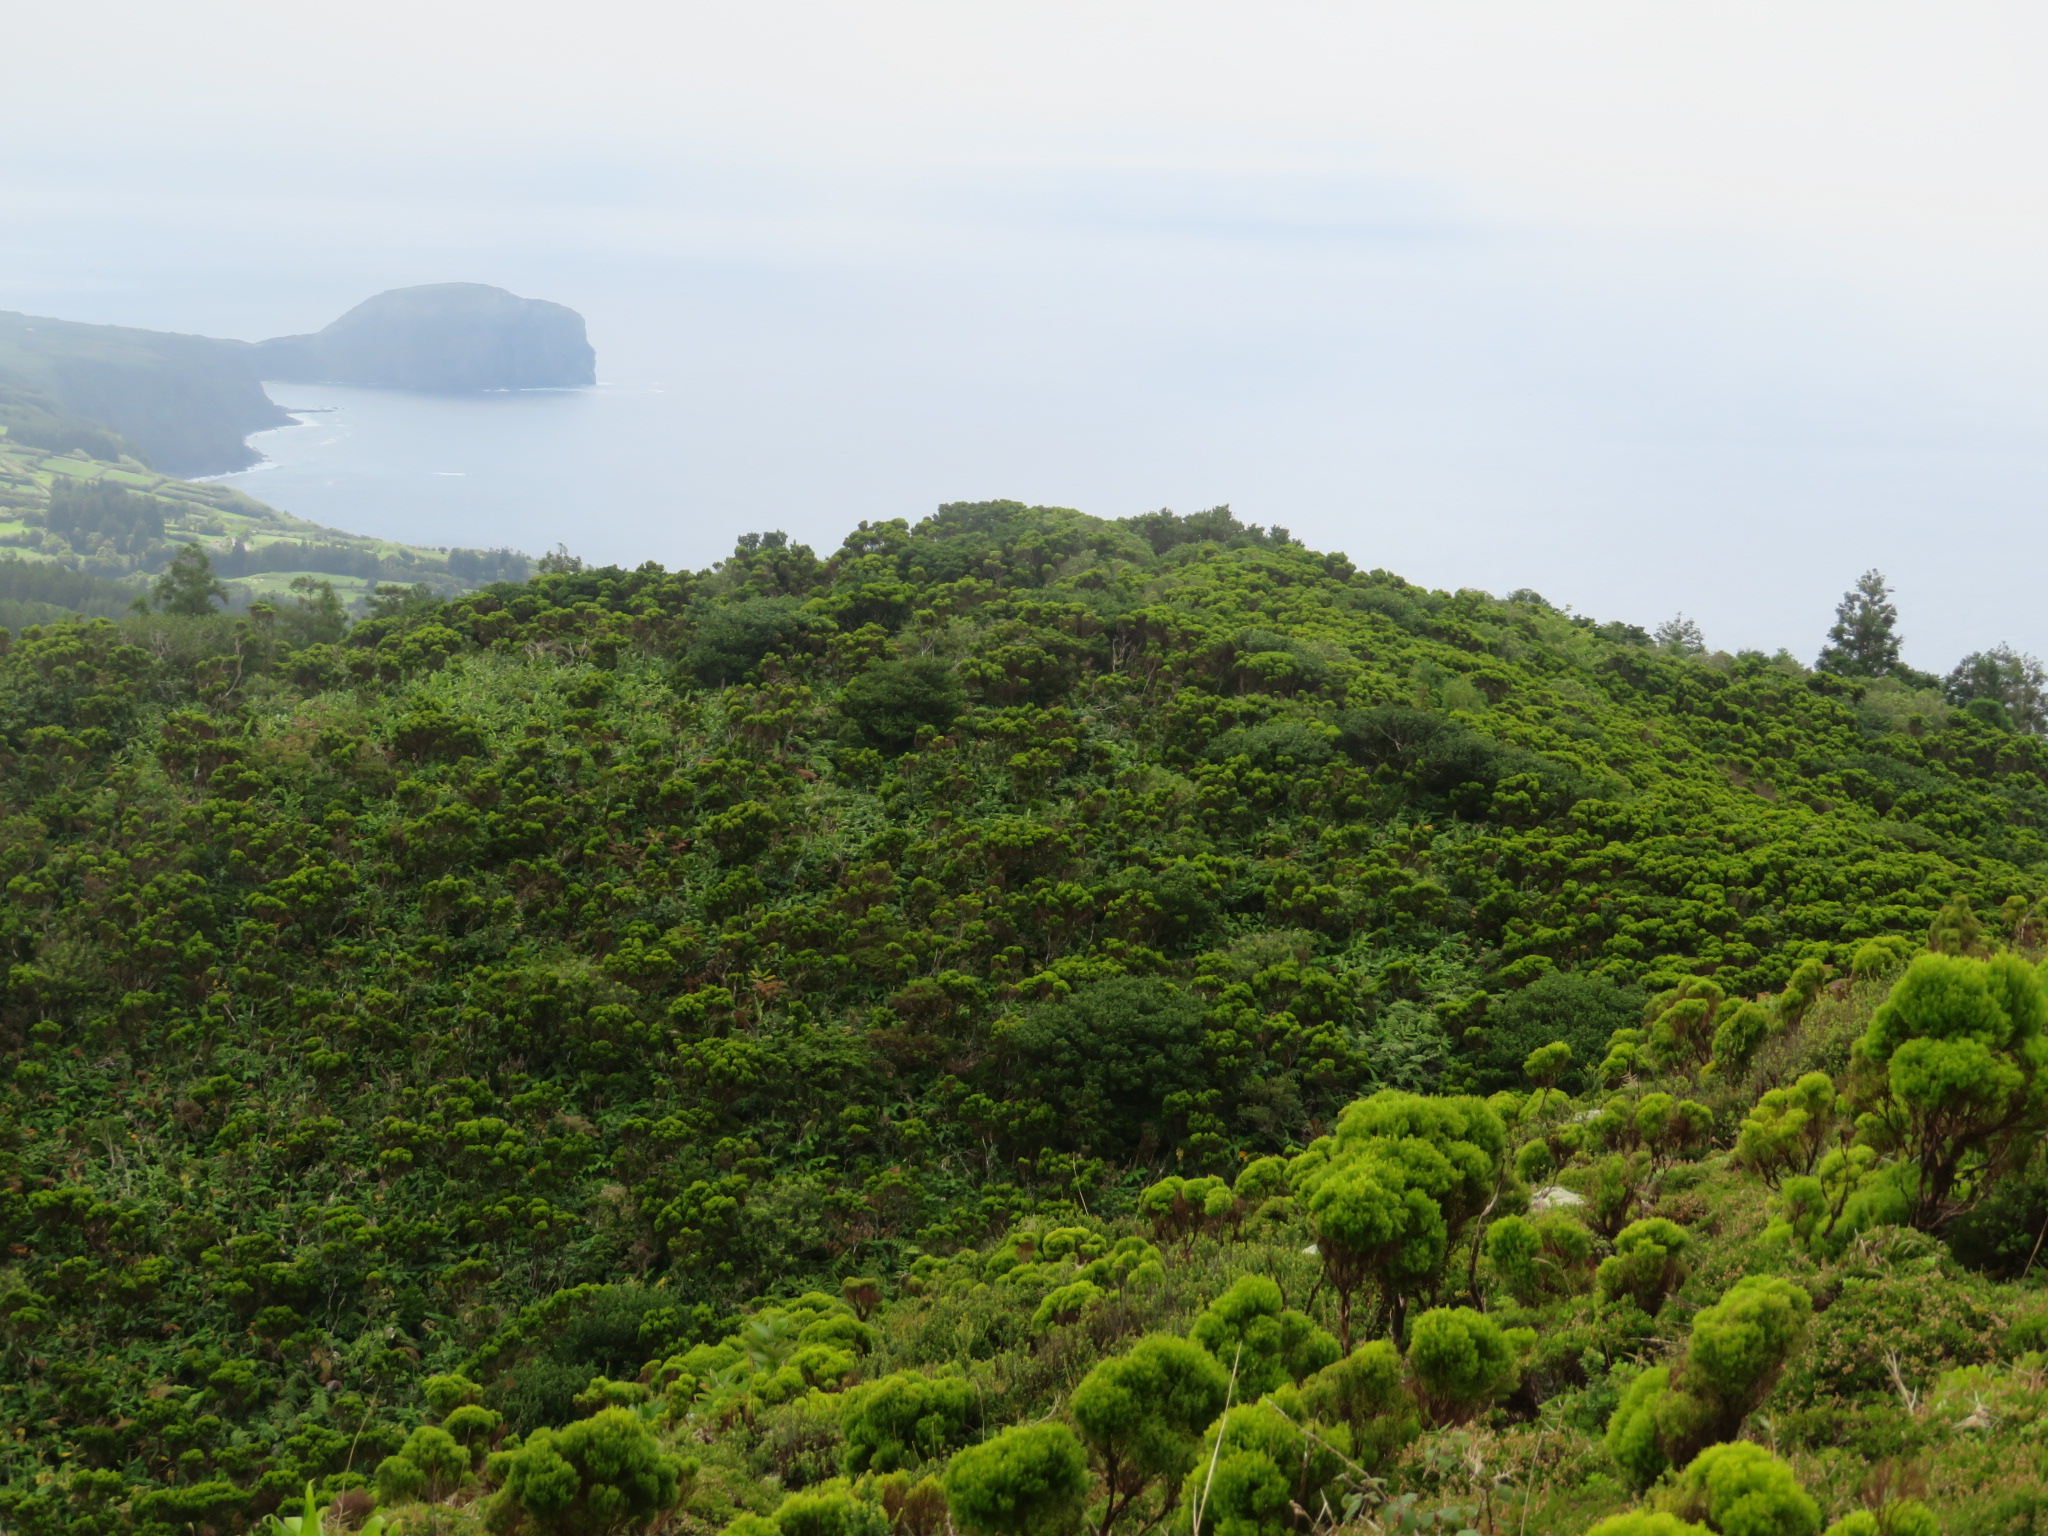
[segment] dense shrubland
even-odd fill
[[[448,602],[391,591],[355,626],[317,603],[209,616],[198,570],[151,615],[25,629],[0,661],[1,1048],[0,1525],[28,1536],[299,1526],[308,1496],[335,1526],[602,1536],[653,1526],[758,1536],[1310,1531],[1775,1536],[2036,1532],[2047,1522],[2048,1305],[2036,1260],[2048,1217],[2048,1008],[2034,964],[2048,841],[2048,751],[2005,710],[1950,708],[1912,679],[1808,671],[1786,657],[1708,655],[1516,599],[1427,592],[1214,513],[1122,522],[994,503],[859,530],[829,560],[767,535],[702,575],[564,569]]]

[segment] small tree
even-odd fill
[[[502,1486],[492,1511],[493,1522],[499,1529],[528,1530],[551,1536],[606,1536],[641,1529],[680,1501],[686,1481],[695,1477],[696,1464],[664,1454],[649,1428],[631,1409],[611,1408],[561,1429],[538,1428],[518,1450],[493,1455],[490,1470]]]
[[[955,1376],[932,1377],[908,1372],[885,1376],[849,1391],[842,1410],[843,1464],[848,1473],[895,1471],[941,1455],[964,1440],[978,1407],[978,1396],[972,1383]]]
[[[1769,1187],[1776,1188],[1785,1177],[1809,1174],[1837,1132],[1837,1096],[1832,1079],[1823,1072],[1806,1073],[1791,1087],[1768,1090],[1744,1119],[1736,1137],[1735,1160],[1757,1174]]]
[[[1125,1355],[1100,1362],[1075,1390],[1069,1408],[1100,1474],[1105,1496],[1098,1530],[1106,1536],[1123,1513],[1159,1480],[1174,1489],[1192,1465],[1203,1429],[1223,1410],[1230,1382],[1226,1370],[1207,1349],[1187,1340],[1161,1334],[1145,1337]]]
[[[1898,615],[1882,573],[1874,569],[1866,571],[1843,597],[1816,664],[1818,670],[1845,676],[1876,678],[1889,675],[1900,666],[1900,641],[1896,631]]]
[[[958,1527],[974,1536],[1068,1536],[1079,1524],[1089,1488],[1086,1453],[1079,1439],[1063,1424],[1039,1423],[1009,1428],[988,1441],[958,1453],[948,1467],[943,1481],[948,1505]]]
[[[1592,1236],[1575,1218],[1558,1211],[1549,1211],[1532,1220],[1518,1215],[1499,1218],[1488,1227],[1485,1242],[1488,1265],[1495,1279],[1519,1305],[1534,1307],[1554,1298],[1577,1294],[1585,1289],[1592,1267]]]
[[[965,705],[961,686],[944,660],[928,656],[875,662],[846,685],[840,700],[840,710],[870,745],[890,753],[904,753],[914,745],[921,729],[945,730]]]
[[[1938,1230],[1982,1196],[2048,1122],[2048,999],[2033,968],[2009,953],[1983,961],[1930,953],[1914,961],[1873,1016],[1856,1052],[1870,1071],[1858,1095],[1869,1109],[1860,1122],[1864,1138],[1882,1147],[1899,1149],[1918,1171],[1912,1222],[1924,1230]]]
[[[1465,1423],[1515,1387],[1520,1376],[1512,1344],[1492,1318],[1468,1308],[1437,1308],[1421,1314],[1415,1321],[1408,1356],[1420,1404],[1437,1427]]]
[[[210,558],[198,543],[189,543],[182,546],[152,587],[152,594],[158,606],[164,613],[202,618],[216,611],[215,604],[225,602],[228,595],[225,587],[213,574]]]

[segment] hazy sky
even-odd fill
[[[2048,253],[2048,12],[1989,4],[1329,3],[628,4],[356,0],[346,7],[70,0],[10,14],[0,117],[0,307],[247,337],[315,328],[371,291],[403,283],[470,277],[574,304],[589,316],[606,376],[671,382],[691,412],[675,441],[684,503],[654,535],[645,521],[563,536],[604,556],[704,563],[751,525],[827,540],[858,516],[918,515],[943,498],[1009,494],[1115,514],[1217,503],[1439,586],[1538,587],[1556,600],[1649,623],[1682,607],[1719,643],[1812,648],[1836,595],[1866,564],[1883,564],[1902,593],[1912,658],[1930,667],[2000,638],[2048,650],[2031,574],[2048,555],[2048,310],[2039,276]]]

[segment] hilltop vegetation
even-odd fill
[[[0,659],[7,1114],[0,1149],[0,1525],[28,1536],[228,1531],[335,1498],[326,1521],[570,1536],[660,1528],[751,1536],[1356,1531],[1619,1536],[1985,1536],[2042,1529],[2048,1317],[2035,1250],[2048,1219],[2048,1003],[2034,968],[2048,841],[2048,744],[1915,678],[1812,672],[1786,656],[1708,654],[1515,597],[1430,592],[1215,513],[1124,520],[995,502],[859,529],[831,557],[758,535],[709,573],[559,569],[455,598],[391,592],[346,633],[264,607],[244,618],[166,613],[26,628]]]

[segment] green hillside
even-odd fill
[[[769,534],[707,573],[565,569],[447,599],[388,597],[336,642],[294,645],[278,618],[139,616],[26,627],[0,657],[0,1073],[0,1528],[26,1536],[291,1534],[310,1483],[327,1531],[997,1536],[1323,1532],[1601,1536],[2016,1536],[2048,1529],[2048,1301],[2036,1252],[2048,1223],[2048,998],[2035,968],[2048,863],[2048,746],[1999,707],[1950,707],[1916,675],[1850,679],[1763,654],[1697,654],[1517,596],[1431,592],[1215,513],[1124,520],[994,502],[859,529],[828,559]]]
[[[380,583],[422,585],[447,597],[501,579],[523,579],[529,564],[514,552],[432,549],[355,536],[292,517],[227,486],[184,481],[156,473],[114,445],[93,445],[113,457],[94,458],[83,446],[58,450],[22,440],[0,424],[0,626],[45,622],[71,612],[101,617],[124,611],[183,544],[199,543],[240,602],[288,597],[293,579],[308,575],[327,580],[345,601],[359,602]]]

